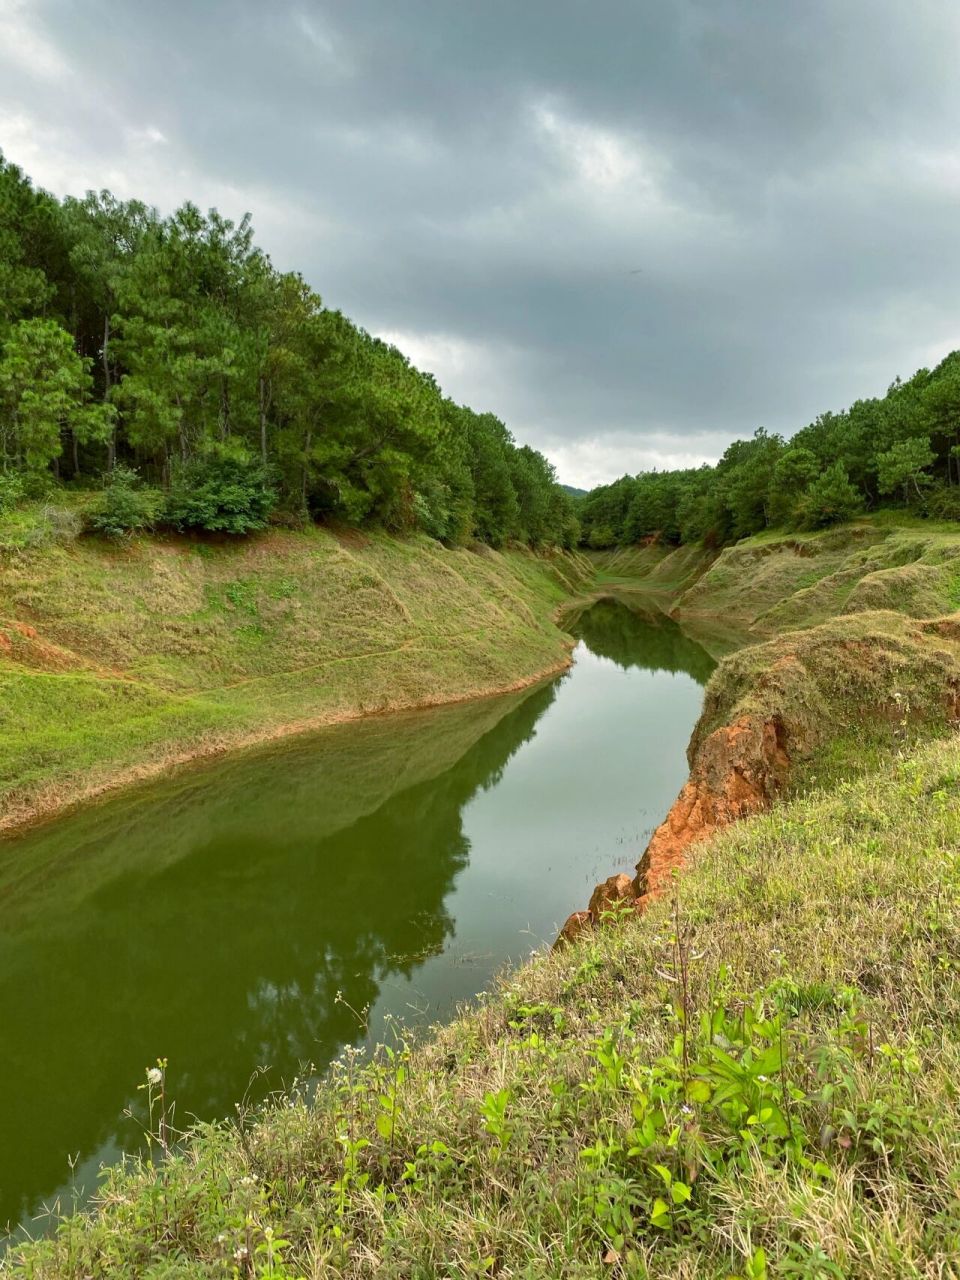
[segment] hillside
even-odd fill
[[[602,582],[611,588],[638,590],[657,599],[662,608],[680,618],[722,618],[757,638],[867,610],[890,609],[921,619],[951,613],[960,608],[960,536],[957,524],[890,516],[872,518],[820,531],[804,533],[769,532],[744,539],[715,553],[696,545],[675,547],[655,541],[614,551],[590,554]]]
[[[590,599],[607,595],[697,621],[697,635],[740,636],[711,679],[690,748],[691,779],[651,841],[632,876],[614,874],[575,921],[572,944],[533,959],[423,1045],[397,1040],[368,1063],[346,1056],[312,1095],[295,1091],[241,1122],[199,1127],[159,1165],[144,1160],[110,1173],[97,1217],[68,1219],[56,1238],[11,1254],[10,1271],[33,1280],[93,1275],[302,1276],[564,1275],[764,1280],[769,1277],[951,1277],[960,1239],[955,1183],[959,1046],[954,973],[960,942],[956,861],[960,824],[960,629],[954,585],[960,538],[947,527],[862,523],[806,537],[763,535],[717,553],[652,545],[578,561],[506,556],[479,560],[488,606],[492,580],[531,611],[511,605],[534,665],[562,635],[542,618],[564,593],[558,575]],[[446,555],[433,546],[374,541],[354,551],[323,543],[332,562],[421,565]],[[237,562],[190,554],[222,598]],[[162,553],[151,543],[135,549],[136,562]],[[244,623],[225,612],[225,637]],[[240,649],[223,639],[223,664]]]
[[[576,555],[446,549],[423,535],[400,539],[380,533],[276,532],[233,543],[142,537],[116,545],[89,537],[0,556],[0,829],[127,780],[152,774],[178,761],[372,712],[441,703],[523,686],[566,665],[568,640],[552,619],[557,607],[589,574]]]

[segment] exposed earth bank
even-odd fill
[[[899,739],[941,732],[960,718],[960,538],[946,529],[882,529],[866,523],[809,537],[753,538],[714,557],[698,549],[667,550],[655,545],[598,557],[599,575],[612,593],[641,602],[646,594],[674,618],[697,623],[700,631],[713,618],[720,632],[743,631],[748,644],[722,659],[706,690],[704,709],[687,750],[691,776],[640,857],[634,877],[621,872],[597,886],[588,908],[570,915],[557,940],[568,943],[624,910],[640,910],[668,888],[692,846],[731,822],[766,809],[825,755],[835,757],[835,768]]]

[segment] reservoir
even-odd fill
[[[175,1125],[232,1116],[241,1097],[255,1101],[324,1066],[347,1046],[384,1038],[394,1018],[416,1027],[436,1023],[488,985],[499,969],[550,943],[569,912],[585,905],[596,881],[633,867],[687,776],[685,750],[714,660],[673,622],[606,599],[577,620],[575,662],[569,673],[521,693],[426,711],[373,718],[186,770],[0,843],[0,1225],[48,1231],[43,1206],[84,1204],[96,1187],[99,1166],[135,1149],[146,1122],[144,1071],[165,1057]]]

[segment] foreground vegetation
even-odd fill
[[[825,794],[816,792],[733,828],[699,848],[693,868],[645,917],[608,928],[559,954],[537,957],[464,1018],[418,1049],[398,1041],[370,1064],[344,1059],[311,1101],[300,1090],[237,1124],[202,1127],[175,1153],[111,1172],[96,1219],[72,1218],[53,1239],[12,1255],[7,1266],[19,1276],[264,1276],[612,1275],[674,1277],[887,1277],[955,1275],[960,1236],[957,1190],[960,1046],[956,973],[960,955],[960,743],[953,737]],[[154,1134],[175,1090],[175,1063],[166,1077],[152,1076]]]
[[[71,538],[0,557],[0,828],[55,808],[109,785],[164,768],[175,761],[370,712],[439,703],[520,686],[566,665],[568,640],[552,619],[558,606],[590,573],[576,556],[446,549],[425,536],[398,539],[381,532],[341,534],[311,528],[220,544],[142,537],[115,546],[97,539]]]

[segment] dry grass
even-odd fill
[[[744,716],[778,722],[783,729],[786,748],[796,765],[836,739],[858,738],[862,747],[871,735],[888,743],[919,732],[943,732],[955,721],[960,709],[960,633],[952,627],[917,621],[892,612],[856,613],[739,650],[721,661],[707,687],[704,709],[690,746],[691,759],[701,742],[720,725],[729,724]]]
[[[725,550],[693,583],[672,597],[678,617],[711,614],[739,619],[763,636],[817,624],[842,614],[889,609],[919,618],[951,613],[960,607],[960,533],[950,526],[902,527],[865,522],[807,535],[768,534],[746,540]]]
[[[828,794],[814,794],[735,827],[701,847],[674,900],[658,903],[642,921],[609,928],[559,955],[541,956],[505,981],[481,1006],[416,1050],[399,1043],[370,1064],[344,1059],[309,1106],[301,1096],[285,1097],[244,1126],[204,1127],[159,1169],[147,1164],[111,1173],[98,1217],[67,1222],[56,1239],[10,1259],[10,1273],[33,1279],[125,1276],[422,1277],[445,1276],[620,1276],[728,1280],[729,1276],[892,1279],[958,1275],[960,1131],[960,987],[960,741],[952,737]]]
[[[0,568],[0,828],[56,808],[122,780],[148,775],[177,761],[288,732],[384,710],[441,703],[519,686],[563,666],[567,640],[552,619],[559,604],[590,575],[589,567],[579,557],[446,550],[424,537],[402,540],[376,534],[349,548],[330,533],[276,533],[228,546],[143,538],[117,548],[91,539],[2,554]]]

